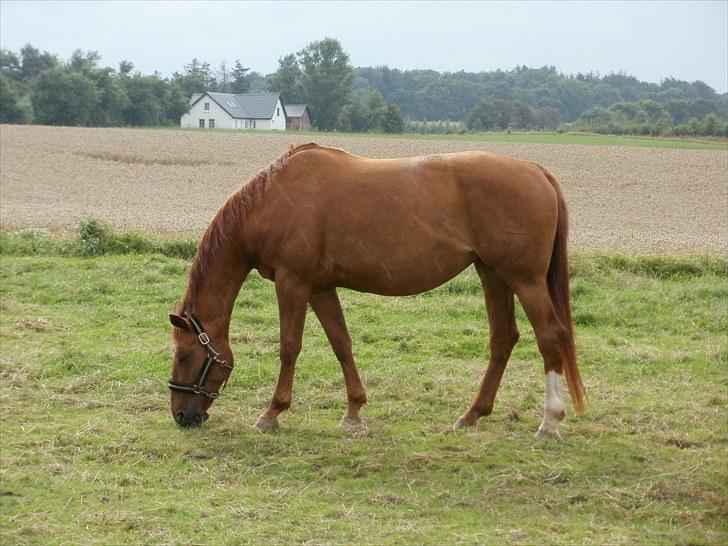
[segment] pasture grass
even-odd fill
[[[591,407],[583,417],[570,414],[561,428],[562,438],[544,442],[533,439],[543,411],[543,369],[530,326],[519,309],[520,340],[506,372],[493,415],[473,429],[452,433],[450,426],[472,401],[486,361],[487,330],[480,285],[472,269],[431,293],[401,299],[339,291],[354,342],[354,353],[369,393],[365,430],[346,431],[337,427],[347,401],[339,367],[314,316],[309,312],[291,410],[282,415],[280,432],[260,435],[251,426],[267,405],[277,374],[277,311],[272,284],[252,274],[236,302],[231,331],[237,366],[223,398],[213,405],[210,419],[201,429],[178,429],[170,417],[166,385],[172,355],[167,313],[184,292],[189,256],[179,257],[159,240],[138,235],[143,244],[127,248],[107,244],[99,257],[80,256],[78,236],[63,240],[36,233],[32,250],[24,251],[22,235],[4,233],[0,239],[0,539],[8,544],[724,544],[728,538],[728,304],[726,260],[705,256],[637,256],[577,251],[572,258],[572,292],[580,365]]]

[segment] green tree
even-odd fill
[[[21,72],[21,66],[19,57],[12,51],[5,49],[0,49],[0,75],[16,80],[20,78]]]
[[[467,116],[465,120],[466,127],[472,131],[490,131],[497,128],[498,120],[498,111],[495,103],[491,101],[483,100],[475,106]]]
[[[165,108],[163,101],[165,95],[164,82],[157,77],[138,74],[132,77],[127,77],[122,80],[129,102],[123,114],[125,124],[136,126],[161,126],[166,121]]]
[[[466,118],[465,122],[467,129],[478,131],[506,130],[510,128],[519,129],[526,129],[536,125],[535,115],[532,109],[520,101],[506,100],[497,100],[491,101],[483,100],[472,109]]]
[[[30,121],[31,117],[29,110],[23,100],[18,84],[5,75],[0,75],[0,123],[26,123]]]
[[[718,116],[714,113],[710,113],[703,118],[702,123],[702,134],[710,136],[718,136],[718,128],[720,123]]]
[[[86,75],[63,67],[46,70],[39,74],[31,95],[35,121],[42,124],[75,126],[80,125],[92,125],[93,115],[100,102],[99,94],[93,80]]]
[[[184,74],[174,73],[172,81],[176,84],[183,90],[184,94],[190,97],[195,93],[202,93],[213,89],[216,83],[209,63],[199,61],[195,58],[184,68]]]
[[[552,131],[557,129],[561,121],[560,113],[558,109],[550,106],[545,106],[534,111],[534,121],[538,129]]]
[[[68,65],[71,69],[87,73],[91,72],[97,69],[97,65],[101,58],[97,51],[87,51],[85,54],[82,50],[78,49],[72,53],[70,61]]]
[[[59,64],[57,57],[46,51],[41,53],[38,49],[34,48],[28,43],[20,50],[20,58],[21,62],[20,69],[20,76],[22,80],[28,82],[43,72],[50,69],[57,67]]]
[[[343,50],[338,40],[330,38],[312,42],[297,54],[302,73],[302,86],[306,100],[311,110],[314,123],[318,129],[329,131],[335,128],[341,110],[348,101],[352,87],[353,74],[348,55]]]
[[[404,120],[399,109],[396,105],[389,104],[385,108],[381,121],[381,128],[384,133],[402,133],[404,129]]]
[[[342,131],[349,132],[361,132],[366,131],[367,116],[363,104],[359,101],[352,101],[344,106],[340,111],[338,120],[337,121],[337,128]]]
[[[598,133],[609,133],[610,126],[613,122],[613,115],[611,111],[602,107],[593,107],[582,113],[582,114],[576,122],[576,126],[580,129],[586,131]]]
[[[247,74],[250,69],[249,67],[243,67],[239,59],[236,59],[234,66],[231,72],[231,92],[238,94],[243,94],[248,92],[250,88],[250,81],[247,76]]]
[[[181,116],[189,111],[190,107],[189,98],[177,84],[169,83],[165,88],[165,92],[163,101],[164,105],[164,114],[165,122],[169,124],[175,125],[179,124]]]
[[[119,73],[122,77],[123,76],[129,75],[132,71],[134,67],[133,63],[127,60],[122,60],[119,64]]]
[[[275,92],[280,92],[282,103],[287,104],[306,102],[302,85],[302,74],[296,54],[289,54],[279,59],[279,65],[277,71],[266,76],[266,87],[268,91]]]
[[[91,123],[95,126],[116,126],[124,124],[124,111],[129,105],[129,99],[118,75],[110,68],[96,69],[87,74],[90,79],[94,82],[98,93],[99,101],[91,116]]]
[[[375,90],[365,93],[361,90],[352,94],[350,101],[340,110],[337,126],[339,130],[355,132],[361,132],[378,131],[396,133],[404,131],[404,120],[399,110],[395,105],[387,104],[381,94]]]

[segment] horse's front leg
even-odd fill
[[[280,355],[281,365],[278,379],[274,394],[268,409],[258,420],[255,425],[257,429],[263,430],[278,428],[277,416],[283,411],[289,408],[292,400],[292,390],[296,359],[301,351],[303,330],[308,300],[311,290],[309,286],[301,282],[294,276],[283,270],[276,271],[275,282],[279,310],[280,328]]]

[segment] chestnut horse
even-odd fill
[[[207,411],[231,374],[233,357],[229,341],[229,325],[235,299],[248,273],[253,269],[275,283],[280,323],[280,373],[270,405],[255,425],[259,430],[278,427],[278,415],[291,405],[295,363],[301,349],[304,321],[309,303],[318,318],[342,368],[349,404],[341,424],[354,427],[362,422],[358,412],[368,399],[352,355],[351,341],[336,291],[337,287],[390,296],[411,295],[434,289],[474,264],[484,290],[490,333],[489,363],[475,400],[454,427],[473,426],[480,417],[490,414],[508,358],[519,336],[514,315],[514,293],[518,297],[533,327],[545,367],[545,412],[537,436],[551,436],[565,416],[563,378],[565,374],[576,411],[585,410],[585,394],[576,363],[570,304],[567,253],[567,209],[557,180],[538,164],[477,151],[397,159],[368,159],[327,147],[309,144],[294,147],[229,197],[206,230],[192,264],[185,298],[170,316],[176,348],[170,382],[172,415],[180,426],[200,425],[208,416]]]

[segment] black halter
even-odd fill
[[[235,366],[220,357],[220,353],[215,350],[210,344],[210,340],[199,321],[193,317],[189,316],[189,321],[197,335],[197,339],[207,352],[207,357],[193,385],[174,382],[171,378],[168,382],[169,389],[172,390],[202,395],[213,400],[217,398],[223,391],[227,381],[223,382],[218,392],[208,390],[204,388],[209,373],[215,362],[225,369],[232,371]]]

